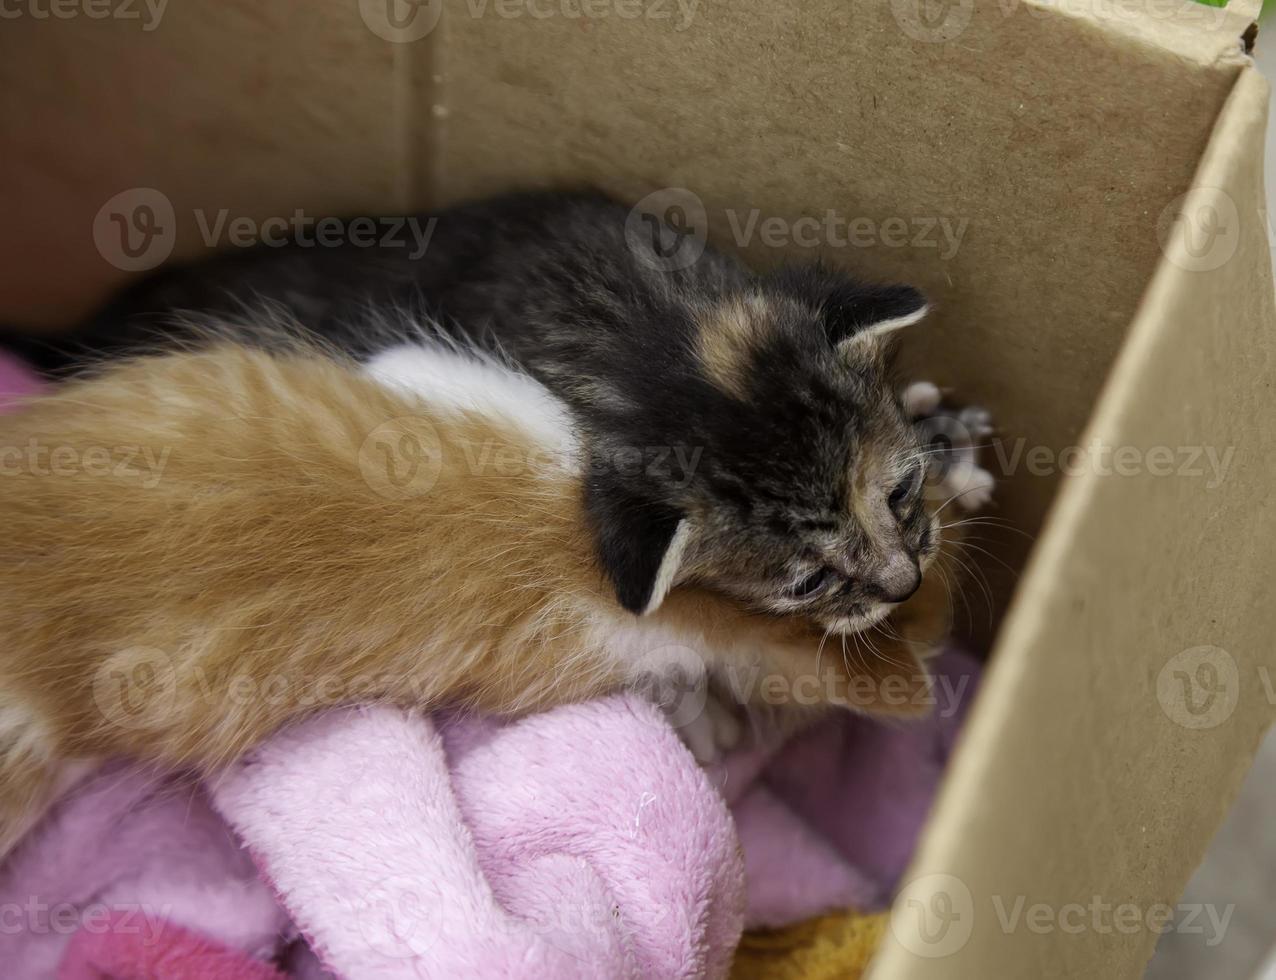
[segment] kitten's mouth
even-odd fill
[[[841,616],[824,620],[824,626],[833,634],[849,635],[862,632],[872,627],[886,618],[895,607],[891,604],[881,603],[874,603],[864,611],[856,614]]]

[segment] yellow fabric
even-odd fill
[[[737,950],[731,973],[731,980],[859,980],[881,940],[889,916],[885,913],[871,914],[845,912],[818,917],[783,929],[746,932]]]

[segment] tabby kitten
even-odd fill
[[[678,589],[645,618],[621,608],[597,566],[582,507],[580,445],[561,406],[530,378],[453,352],[422,348],[398,370],[422,383],[414,392],[384,385],[348,361],[217,344],[203,352],[125,361],[60,387],[0,423],[0,606],[8,626],[0,652],[0,855],[18,838],[53,795],[93,759],[115,755],[208,771],[229,761],[294,717],[327,705],[383,700],[429,708],[448,702],[496,713],[524,712],[667,679],[671,672],[755,668],[758,677],[816,678],[818,700],[883,713],[916,714],[925,671],[916,658],[945,630],[947,605],[942,591],[932,583],[892,618],[897,638],[877,640],[880,657],[850,659],[824,646],[825,630],[812,616],[754,614],[708,590]]]
[[[585,436],[589,468],[582,491],[598,559],[623,607],[638,614],[654,612],[672,583],[703,584],[764,613],[799,614],[847,634],[876,624],[917,588],[938,547],[938,523],[923,504],[923,448],[889,381],[887,344],[893,331],[923,318],[927,304],[912,287],[866,285],[821,265],[757,275],[711,247],[686,268],[667,269],[658,251],[669,230],[652,221],[635,234],[628,207],[596,193],[526,193],[456,208],[439,214],[427,254],[417,258],[405,249],[266,247],[224,253],[196,266],[169,269],[136,286],[56,351],[29,349],[49,368],[151,344],[190,339],[183,315],[234,317],[261,303],[283,312],[387,379],[409,371],[421,339],[419,311],[439,313],[455,338],[506,353],[565,402]],[[247,325],[233,332],[240,341],[267,343]]]

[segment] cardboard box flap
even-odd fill
[[[1276,447],[1276,328],[1262,173],[1268,85],[1255,71],[1244,71],[1226,105],[1190,192],[1174,209],[1181,217],[1167,230],[1166,253],[1080,444],[1087,449],[1064,485],[999,639],[986,683],[896,911],[873,980],[941,978],[1139,976],[1157,938],[1162,905],[1173,906],[1223,814],[1273,713],[1276,612],[1270,601],[1270,542],[1276,534],[1276,510],[1268,505]]]
[[[1098,29],[1170,51],[1199,65],[1240,64],[1246,57],[1241,37],[1256,22],[1263,0],[1231,0],[1221,6],[1201,0],[1102,0],[1096,3],[1081,3],[1070,0],[1022,0],[1026,5],[1044,12],[1054,12],[1091,23]],[[1001,0],[1012,4],[1018,0]]]

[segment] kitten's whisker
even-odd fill
[[[987,549],[978,545],[974,544],[972,539],[967,538],[966,540],[950,542],[954,546],[975,551],[981,553],[997,563],[1017,578],[1020,574],[1018,569],[1015,568],[1003,559]]]
[[[995,617],[993,601],[991,591],[981,572],[956,554],[952,552],[951,557],[962,566],[980,588],[983,593],[987,607],[990,625]]]
[[[937,509],[932,512],[932,517],[937,517],[953,502],[966,494],[979,491],[986,491],[987,488],[982,486],[975,486],[967,488],[952,495]]]
[[[924,448],[912,455],[915,460],[927,456],[975,452],[982,450],[994,448],[996,444],[992,442],[957,446],[938,446]]]
[[[954,599],[954,605],[959,604],[967,616],[967,631],[973,631],[974,626],[971,606],[966,593],[965,586],[966,580],[965,576],[957,574],[954,567],[953,571],[952,582],[956,589],[950,588],[950,597]],[[942,556],[943,562],[952,562],[954,558],[953,552],[945,552]]]
[[[897,660],[880,650],[873,642],[871,636],[867,633],[863,633],[865,642],[874,656],[880,660],[902,670],[907,670],[909,665],[903,662]]]
[[[825,646],[830,635],[833,631],[834,627],[830,626],[825,629],[817,650],[817,655],[815,668],[815,672],[817,679],[822,675],[820,670],[822,654]]]
[[[1017,527],[1007,520],[986,515],[982,515],[964,518],[960,520],[939,525],[941,530],[966,526],[987,526],[1010,531],[1019,535],[1031,542],[1035,540],[1035,536]]]

